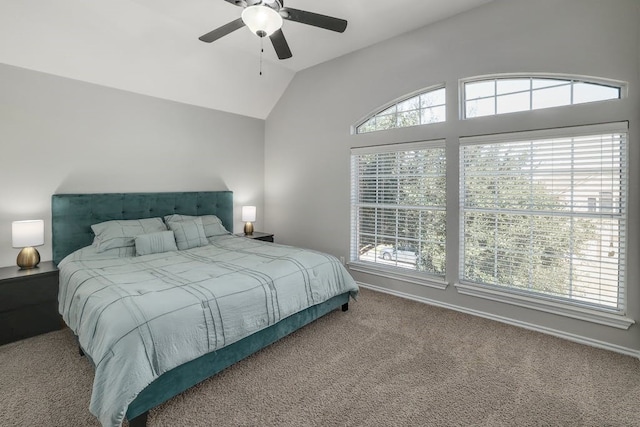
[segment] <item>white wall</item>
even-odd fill
[[[349,194],[349,165],[350,147],[441,138],[447,139],[448,171],[448,250],[451,255],[447,278],[451,284],[457,279],[457,175],[458,137],[463,136],[626,120],[630,120],[630,183],[628,277],[629,316],[640,321],[640,272],[637,261],[640,257],[638,235],[640,167],[639,124],[640,110],[638,93],[640,66],[639,43],[640,3],[636,0],[497,0],[479,8],[310,69],[297,74],[266,122],[265,173],[266,229],[277,234],[279,242],[313,248],[348,258],[350,217]],[[464,121],[458,119],[457,87],[459,78],[506,72],[541,72],[575,74],[614,79],[629,82],[630,97],[616,102],[587,104]],[[566,336],[582,337],[593,343],[603,342],[613,348],[640,351],[639,325],[622,330],[458,294],[453,285],[442,291],[400,281],[353,272],[357,280],[398,292],[504,318]],[[350,135],[350,126],[385,103],[419,89],[439,83],[447,83],[447,123],[360,135]]]
[[[241,231],[240,208],[241,204],[255,204],[258,208],[257,229],[262,228],[264,156],[264,121],[159,99],[0,64],[0,266],[15,265],[18,249],[11,248],[11,221],[26,219],[45,219],[45,245],[39,248],[42,260],[51,260],[50,200],[53,193],[144,192],[223,190],[234,190],[236,232]]]

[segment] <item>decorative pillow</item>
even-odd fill
[[[161,218],[144,218],[146,219],[128,220],[114,220],[92,225],[91,227],[95,235],[94,243],[98,253],[103,252],[108,249],[131,246],[135,246],[134,238],[139,235],[162,231],[166,231],[167,229]]]
[[[135,237],[135,243],[136,255],[139,256],[150,254],[172,251],[176,251],[177,249],[176,243],[173,231],[169,230],[170,231],[164,231],[139,235]]]
[[[175,214],[173,215],[165,216],[164,219],[167,224],[171,222],[178,222],[187,220],[191,220],[197,218],[201,218],[204,229],[205,235],[208,238],[213,236],[230,234],[223,225],[221,221],[217,216],[213,215],[193,216]]]
[[[178,249],[183,250],[203,246],[208,244],[201,218],[197,217],[190,220],[178,221],[172,221],[168,223],[169,228],[174,232]]]

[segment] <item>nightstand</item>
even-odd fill
[[[236,236],[248,238],[256,240],[264,241],[269,242],[274,242],[274,234],[270,233],[258,232],[254,231],[252,235],[246,235],[243,233],[239,233],[235,234]]]
[[[37,268],[26,270],[20,270],[17,266],[0,268],[0,345],[59,329],[63,326],[61,317],[58,313],[58,270],[52,261],[41,262]]]

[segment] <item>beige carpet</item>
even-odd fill
[[[336,311],[151,411],[148,426],[156,426],[640,426],[640,360],[491,321],[398,298],[364,289],[358,302],[352,304],[348,313]],[[0,426],[98,426],[88,409],[93,370],[87,361],[79,356],[71,332],[62,330],[0,347]]]

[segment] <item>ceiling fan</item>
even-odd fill
[[[346,20],[336,18],[307,11],[284,7],[284,0],[224,0],[230,3],[243,8],[242,16],[198,38],[202,41],[210,43],[246,25],[254,33],[262,38],[268,35],[280,60],[292,57],[292,53],[281,29],[284,19],[301,23],[341,33],[345,31],[347,24]]]

